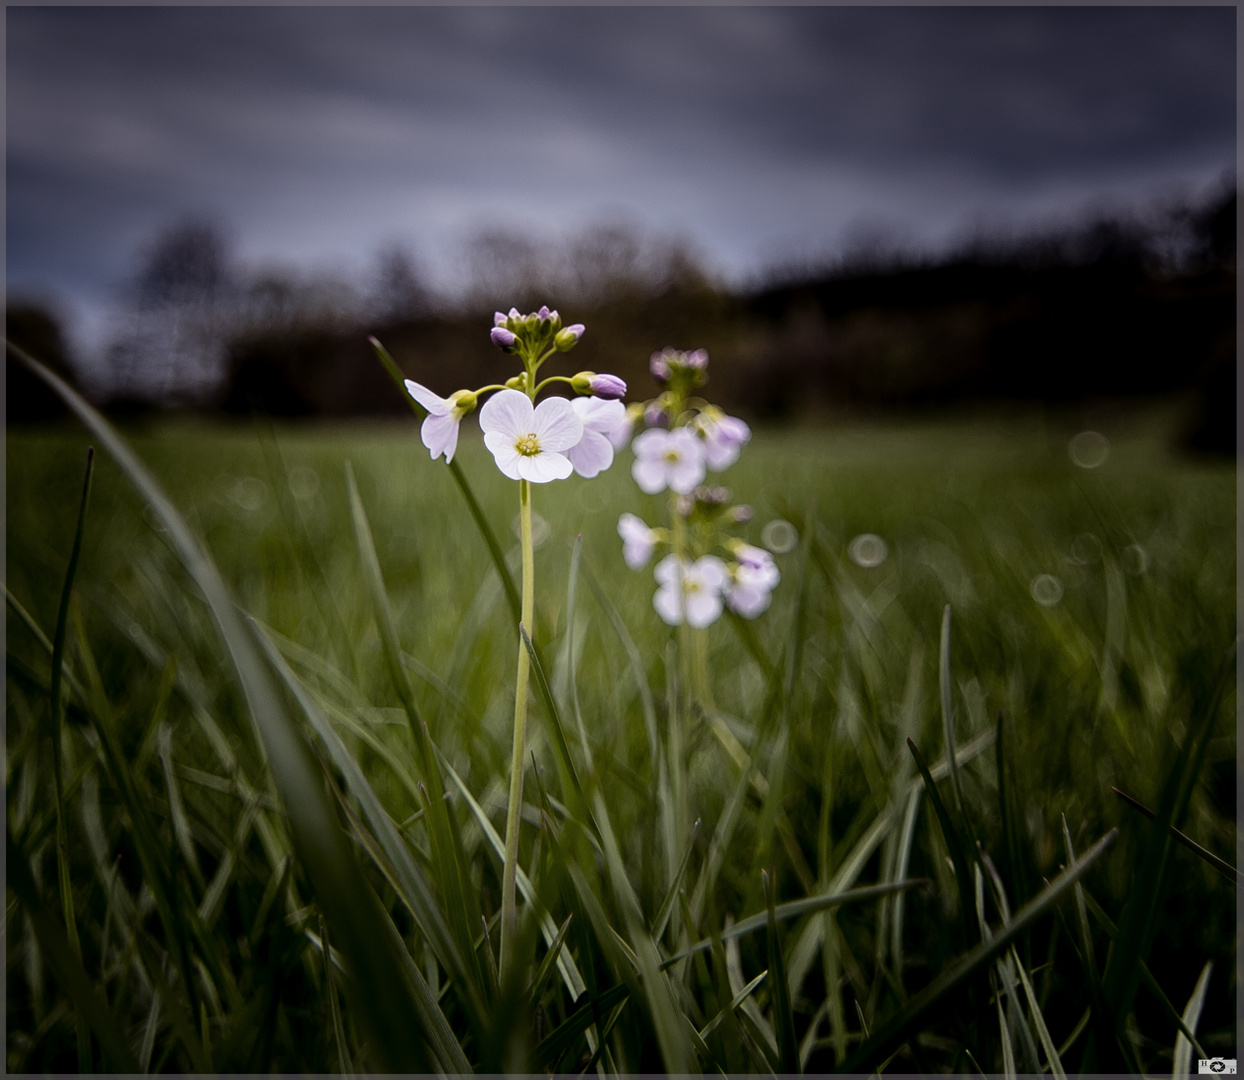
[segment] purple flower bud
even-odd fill
[[[607,374],[597,374],[589,381],[589,387],[592,394],[598,397],[606,399],[620,399],[625,395],[627,388],[626,383],[621,379],[615,376]]]
[[[537,313],[538,318],[546,321],[551,319],[556,312],[551,312],[547,305],[542,305],[542,306]]]
[[[646,427],[669,428],[669,421],[666,412],[659,400],[650,401],[644,411],[644,422]]]
[[[650,371],[653,377],[660,382],[667,382],[670,376],[670,368],[664,353],[655,353],[651,355],[650,366]]]
[[[503,349],[509,348],[516,342],[517,338],[514,333],[502,326],[495,326],[490,333],[491,340],[494,344]]]
[[[507,316],[501,312],[494,312],[494,326],[504,326],[507,321]]]
[[[685,354],[681,357],[682,363],[687,367],[702,370],[707,367],[709,357],[707,351],[702,348]]]

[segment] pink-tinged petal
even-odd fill
[[[570,404],[582,422],[585,429],[606,434],[610,433],[624,421],[626,416],[626,407],[619,401],[594,397],[580,398],[573,399]]]
[[[447,462],[451,461],[457,444],[459,427],[459,422],[455,417],[429,414],[422,424],[421,433],[422,442],[429,450],[434,460],[444,454]]]
[[[624,542],[623,552],[624,560],[629,568],[633,570],[640,570],[645,566],[652,556],[655,545],[650,539],[643,541],[630,541]]]
[[[533,418],[534,425],[531,430],[536,433],[541,451],[560,452],[565,451],[579,443],[583,436],[583,423],[567,399],[555,397],[546,399],[535,407]]]
[[[727,601],[732,610],[746,618],[754,618],[767,610],[771,602],[771,592],[766,589],[745,585],[737,585],[727,593]]]
[[[680,591],[673,586],[662,586],[655,594],[653,600],[654,609],[666,624],[673,626],[681,625],[683,618],[683,612]]]
[[[710,625],[720,617],[723,607],[720,594],[702,590],[690,594],[686,599],[686,617],[688,625],[696,629],[704,628]]]
[[[410,379],[405,379],[404,384],[409,394],[425,409],[434,416],[447,415],[452,407],[448,400],[442,398],[420,384]]]
[[[614,451],[608,439],[603,435],[593,431],[586,430],[580,442],[565,452],[577,473],[586,478],[593,478],[603,471],[609,468],[613,461]]]
[[[484,441],[486,446],[494,456],[497,466],[503,474],[512,479],[520,479],[517,462],[522,458],[515,447],[513,438],[501,432],[492,431],[484,433]]]
[[[663,558],[654,569],[655,580],[661,585],[673,585],[680,579],[680,560],[678,556],[671,553]],[[681,572],[685,573],[686,565],[684,560]]]
[[[503,389],[488,399],[481,408],[479,418],[481,429],[486,433],[491,431],[502,432],[513,439],[531,432],[535,430],[532,420],[534,411],[531,403],[526,394],[514,389]]]
[[[622,421],[607,434],[616,452],[625,448],[630,439],[634,424],[633,420],[628,414],[624,414]]]
[[[715,472],[723,471],[734,463],[740,455],[741,450],[740,445],[715,441],[709,441],[704,444],[704,456],[707,467]]]
[[[543,452],[533,456],[519,456],[517,466],[520,477],[534,483],[543,483],[568,478],[574,470],[568,458],[559,453]]]
[[[664,454],[667,442],[671,436],[670,432],[657,428],[651,428],[639,434],[635,439],[632,445],[632,449],[636,456],[642,458],[657,458]]]
[[[695,572],[701,582],[709,589],[719,592],[730,579],[729,572],[724,562],[718,557],[709,555],[701,557],[694,565]]]
[[[628,513],[624,513],[619,517],[617,529],[619,535],[625,542],[635,542],[648,539],[652,531],[642,520],[635,515]]]
[[[760,567],[750,567],[745,564],[739,566],[736,572],[736,578],[740,584],[766,590],[772,590],[780,581],[780,572],[773,562]]]
[[[655,494],[664,490],[667,486],[665,465],[662,461],[638,456],[632,463],[632,476],[639,488],[646,494]]]

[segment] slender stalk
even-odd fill
[[[521,813],[529,673],[529,656],[519,639],[513,736],[502,887],[502,906],[500,956],[500,985],[505,985],[516,959],[514,955],[517,924],[516,897],[516,877]],[[522,553],[522,624],[530,636],[534,633],[534,553],[530,485],[527,480],[520,480],[520,526]]]

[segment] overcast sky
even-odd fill
[[[561,234],[606,216],[688,239],[718,271],[741,279],[789,256],[817,256],[878,225],[916,243],[936,243],[980,224],[1036,221],[1116,199],[1134,204],[1168,192],[1202,190],[1235,165],[1236,44],[1235,7],[678,7],[161,7],[9,7],[7,18],[7,267],[9,292],[47,291],[81,313],[106,302],[160,228],[183,214],[210,214],[228,226],[243,259],[325,267],[362,267],[386,241],[401,241],[433,270],[446,272],[461,241],[486,222]]]

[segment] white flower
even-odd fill
[[[643,414],[643,406],[639,404],[634,404],[625,408],[624,416],[617,426],[607,434],[615,451],[621,451],[630,441],[635,421]]]
[[[687,494],[705,478],[704,444],[690,429],[683,427],[668,431],[653,427],[641,433],[634,441],[632,448],[636,456],[632,466],[632,475],[641,490],[649,494],[658,493],[667,487],[679,494]]]
[[[614,455],[614,448],[608,434],[626,420],[626,407],[619,401],[594,397],[576,398],[569,403],[583,425],[583,435],[581,441],[567,451],[567,455],[575,471],[585,478],[592,478],[611,466]]]
[[[751,438],[750,427],[743,421],[715,410],[714,415],[702,414],[694,422],[704,438],[704,453],[707,466],[714,471],[723,471],[737,460],[742,448]]]
[[[659,534],[635,515],[625,512],[619,519],[617,530],[624,543],[623,553],[626,564],[633,570],[639,570],[649,561],[659,540]]]
[[[688,625],[697,629],[709,626],[719,618],[723,609],[722,591],[729,579],[729,573],[724,562],[716,556],[703,556],[694,563],[671,553],[657,564],[654,574],[660,587],[654,597],[654,609],[668,625],[679,625],[685,620]]]
[[[725,588],[725,603],[734,612],[746,618],[753,619],[769,607],[772,592],[780,577],[775,564],[766,569],[756,569],[741,563],[730,568],[731,577]]]
[[[429,449],[433,460],[444,454],[447,465],[451,462],[456,449],[461,418],[474,409],[475,396],[463,391],[459,391],[447,399],[440,397],[425,387],[410,379],[405,379],[404,384],[408,392],[428,413],[421,426],[421,438],[424,445]],[[470,402],[464,408],[463,400]]]
[[[496,393],[481,407],[480,420],[486,446],[493,454],[499,468],[507,477],[539,483],[568,477],[574,469],[565,453],[582,439],[583,425],[568,401],[557,397],[547,398],[534,408],[529,398],[519,390],[505,389]]]

